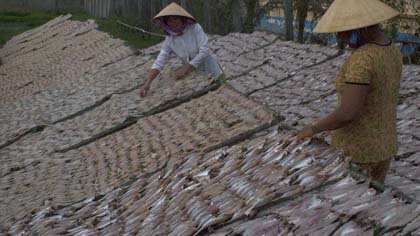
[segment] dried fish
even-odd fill
[[[371,189],[372,190],[366,192],[359,196],[360,195],[352,195],[352,192],[349,193],[352,197],[348,199],[340,205],[336,205],[333,207],[335,211],[349,216],[353,216],[349,213],[354,213],[356,214],[365,209],[369,209],[369,206],[372,206],[372,202],[374,202],[376,193],[377,192]]]
[[[339,216],[335,213],[334,212],[330,212],[330,208],[324,208],[324,210],[318,209],[314,209],[312,213],[310,214],[306,213],[303,217],[303,224],[301,225],[295,225],[299,228],[293,232],[297,235],[312,235],[314,231],[327,227],[328,227],[335,224],[333,223],[339,220]]]
[[[228,218],[234,216],[232,215],[239,211],[238,210],[242,208],[245,204],[242,200],[237,198],[233,195],[231,194],[227,191],[224,192],[223,191],[220,195],[214,196],[211,200],[211,201],[219,210],[219,215],[224,216]]]
[[[340,223],[341,222],[336,222],[327,225],[323,227],[321,227],[315,230],[309,231],[305,234],[307,235],[321,235],[319,236],[326,235],[330,235],[336,230]]]
[[[363,232],[365,231],[355,223],[351,221],[349,221],[338,229],[333,235],[334,236],[352,236],[369,235],[373,235],[371,234],[367,234],[367,232]]]
[[[242,235],[245,236],[265,235],[266,236],[276,236],[280,235],[280,231],[281,231],[279,222],[275,219],[268,219],[268,220],[261,222],[258,224],[256,224],[244,231]]]
[[[168,236],[186,236],[193,235],[196,231],[197,229],[189,222],[185,222],[181,224],[179,224],[173,231],[172,230]]]
[[[416,202],[412,204],[408,205],[403,205],[390,210],[387,214],[382,216],[383,218],[378,219],[382,226],[384,226],[389,229],[397,227],[405,226],[406,225],[413,220],[419,215],[419,207]],[[379,214],[378,217],[380,217]]]
[[[291,165],[290,171],[294,172],[295,171],[299,169],[301,169],[307,167],[307,166],[312,164],[315,160],[312,156],[307,156],[301,159],[296,159],[294,163],[292,164]],[[303,156],[305,155],[300,155]],[[308,155],[307,153],[306,155]]]
[[[276,195],[278,195],[282,193],[281,198],[286,198],[297,195],[303,192],[304,190],[302,186],[298,185],[291,185],[293,186],[289,186],[278,191],[276,191]]]
[[[401,235],[406,235],[414,231],[419,229],[420,227],[420,216],[417,216],[416,218],[406,225],[401,233]]]

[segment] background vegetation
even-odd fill
[[[25,9],[10,9],[6,10],[0,11],[0,45],[4,44],[14,36],[23,32],[41,25],[58,16],[67,13],[59,11],[45,11]],[[113,36],[124,40],[131,46],[138,48],[146,48],[160,42],[162,38],[139,33],[138,31],[128,30],[117,23],[117,21],[129,22],[133,20],[122,17],[113,17],[108,19],[100,18],[95,19],[99,26],[99,29],[109,33]],[[71,12],[73,20],[77,20],[84,21],[93,18],[86,13],[79,11],[76,12]]]
[[[110,9],[103,18],[95,16],[95,10],[89,14],[82,11],[71,11],[74,20],[84,20],[93,17],[98,23],[100,30],[108,32],[115,37],[125,40],[131,45],[137,48],[143,48],[161,42],[162,38],[143,34],[120,26],[116,21],[121,21],[150,31],[159,32],[158,28],[151,23],[150,19],[167,4],[174,1],[183,6],[192,14],[209,34],[225,35],[231,32],[253,32],[262,16],[270,16],[273,12],[285,18],[284,31],[285,39],[303,43],[319,43],[324,44],[335,35],[317,35],[309,33],[308,22],[315,21],[322,16],[333,0],[123,0],[104,0],[98,5],[93,5],[93,8],[104,9],[104,2],[108,2]],[[60,10],[46,11],[23,9],[0,10],[0,44],[3,44],[14,35],[40,25],[64,12]],[[399,11],[403,14],[385,25],[386,30],[392,38],[401,40],[401,33],[409,34],[411,40],[420,34],[420,0],[382,0]],[[417,54],[412,58],[407,59],[419,60]],[[418,44],[410,44],[410,47],[418,47]],[[85,0],[85,3],[91,1]]]

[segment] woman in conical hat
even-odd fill
[[[146,96],[149,90],[151,82],[156,78],[167,62],[172,52],[179,57],[185,64],[175,71],[175,79],[181,79],[188,75],[195,67],[212,75],[213,78],[220,78],[223,74],[222,70],[217,61],[208,48],[208,38],[200,25],[196,22],[195,18],[180,6],[175,3],[171,3],[153,18],[153,22],[159,25],[164,30],[167,35],[163,43],[159,56],[153,65],[146,83],[140,90],[140,94],[142,97]]]
[[[346,154],[350,156],[353,163],[357,164],[366,171],[373,179],[383,182],[389,167],[392,157],[397,153],[396,111],[398,100],[402,68],[402,56],[400,50],[386,35],[378,24],[394,17],[400,13],[378,0],[335,0],[317,25],[315,32],[323,33],[336,32],[343,44],[355,49],[343,65],[336,79],[336,85],[338,96],[338,107],[331,113],[309,125],[305,126],[297,137],[301,139],[311,137],[319,132],[333,130],[333,145],[342,148]]]

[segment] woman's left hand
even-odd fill
[[[312,125],[307,125],[298,133],[297,138],[299,140],[303,140],[308,138],[312,138],[315,134],[313,130]]]
[[[194,67],[189,64],[186,64],[182,66],[175,71],[175,76],[177,80],[179,80],[184,79],[192,70],[193,68]]]

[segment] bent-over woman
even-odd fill
[[[152,82],[164,67],[170,57],[172,52],[184,62],[184,65],[178,68],[174,73],[175,79],[182,79],[189,74],[192,70],[197,69],[209,73],[212,77],[217,79],[222,77],[223,75],[222,69],[213,55],[210,51],[208,45],[208,38],[200,25],[196,22],[195,18],[180,6],[175,3],[171,3],[153,18],[153,22],[159,25],[164,30],[167,35],[164,41],[158,57],[152,67],[146,82],[140,90],[140,94],[142,97],[146,96],[150,88]]]

